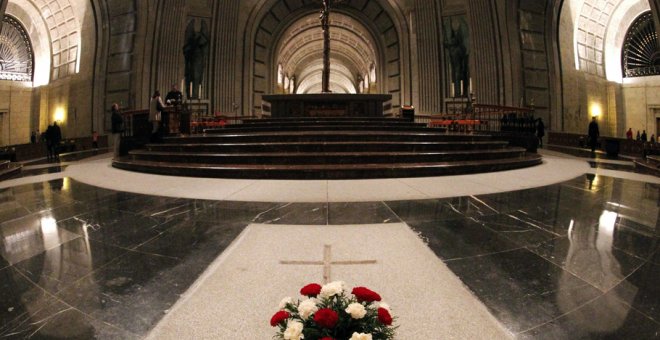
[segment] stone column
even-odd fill
[[[468,19],[470,26],[471,44],[470,57],[470,75],[474,84],[473,91],[476,97],[477,102],[481,104],[491,104],[498,105],[503,103],[502,85],[502,57],[499,32],[500,31],[493,7],[496,4],[491,0],[471,0],[466,2]]]
[[[660,0],[650,0],[649,2],[653,15],[655,24],[656,32],[658,33],[658,37],[660,37]]]
[[[430,114],[443,112],[443,102],[442,67],[443,69],[441,31],[439,25],[441,21],[436,2],[427,0],[416,0],[415,4],[416,8],[412,16],[415,24],[413,25],[413,38],[411,44],[417,48],[413,48],[413,58],[416,58],[417,69],[415,71],[417,80],[417,84],[414,97],[418,113]]]
[[[0,29],[1,31],[4,15],[8,2],[8,0],[0,0]]]
[[[242,85],[240,78],[242,67],[242,53],[243,45],[239,42],[243,32],[239,27],[239,18],[242,12],[249,12],[246,1],[217,1],[215,12],[215,24],[213,32],[216,43],[211,52],[211,77],[212,95],[214,107],[222,112],[231,113],[250,112],[250,108],[242,108],[241,91]]]

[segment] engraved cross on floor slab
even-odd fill
[[[378,262],[375,260],[349,261],[332,261],[331,245],[324,245],[324,256],[322,261],[280,261],[280,264],[287,265],[323,265],[323,284],[331,283],[331,269],[332,265],[358,265],[375,264]]]

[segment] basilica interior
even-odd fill
[[[397,339],[650,339],[660,337],[660,46],[660,0],[0,0],[0,338],[15,339],[269,339],[277,333],[268,323],[282,296],[298,296],[299,287],[325,279],[325,271],[350,286],[368,285],[382,293],[396,315]],[[171,111],[168,127],[151,132],[155,92],[180,94],[177,100],[164,99]],[[339,261],[316,265],[286,265],[295,260],[319,260],[329,248]],[[54,157],[47,136],[54,124],[62,134]],[[113,104],[122,116],[122,132],[113,131]],[[591,140],[593,123],[600,134]]]

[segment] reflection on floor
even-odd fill
[[[358,203],[253,203],[181,199],[122,193],[81,184],[69,178],[0,190],[0,338],[140,338],[149,331],[207,267],[249,223],[326,225],[406,222],[426,240],[429,246],[510,331],[522,338],[650,338],[660,336],[660,318],[659,185],[592,175],[588,175],[561,184],[507,193],[434,200]]]

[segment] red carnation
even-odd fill
[[[392,318],[388,310],[384,308],[378,308],[378,317],[379,321],[385,325],[390,326],[392,323]]]
[[[339,319],[338,313],[331,309],[325,308],[317,311],[314,316],[314,320],[319,326],[330,329],[334,327],[337,323]]]
[[[352,293],[356,297],[359,302],[368,302],[381,301],[381,299],[380,295],[364,287],[357,287],[353,288]]]
[[[313,283],[303,287],[300,291],[301,295],[307,296],[310,297],[315,297],[320,294],[322,288],[320,284]]]
[[[290,317],[290,314],[288,312],[284,311],[280,311],[276,313],[275,313],[271,319],[270,323],[272,327],[274,327],[278,325],[282,322],[286,320]]]

